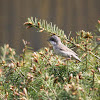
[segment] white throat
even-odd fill
[[[55,46],[57,43],[53,41],[50,41],[51,45]]]

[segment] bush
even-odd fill
[[[100,48],[99,46],[100,42],[98,42],[100,38],[96,38],[96,36],[93,36],[93,34],[89,32],[81,31],[76,33],[76,38],[71,37],[67,38],[64,34],[64,32],[54,25],[54,27],[51,23],[49,24],[48,25],[46,21],[37,20],[36,17],[34,22],[32,18],[27,20],[29,21],[24,24],[28,26],[27,28],[34,27],[39,29],[39,32],[47,31],[49,34],[55,33],[61,37],[63,43],[66,44],[67,41],[67,46],[71,48],[75,47],[82,61],[83,62],[78,62],[74,60],[68,60],[66,61],[59,56],[54,54],[52,49],[45,47],[36,52],[33,52],[32,48],[28,47],[28,42],[23,40],[24,46],[23,53],[20,55],[16,55],[16,54],[15,50],[11,48],[8,44],[5,44],[4,47],[1,47],[0,72],[0,98],[3,100],[5,99],[10,100],[18,100],[16,99],[25,100],[91,100],[99,100],[100,96]]]

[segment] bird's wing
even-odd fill
[[[62,44],[59,49],[63,51],[69,52],[75,54],[73,55],[77,55],[75,52],[64,45]]]

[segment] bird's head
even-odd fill
[[[53,45],[57,45],[57,44],[61,43],[61,40],[58,36],[54,35],[49,38],[49,42]]]

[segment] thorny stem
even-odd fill
[[[23,52],[23,58],[22,56],[23,60],[23,65],[24,67],[25,57],[24,59],[25,55],[25,48]]]
[[[26,79],[27,79],[21,70],[22,69],[19,70],[20,69],[16,66],[15,66],[16,68],[17,69],[18,69],[18,71],[16,70],[17,73],[22,77]],[[14,65],[16,65],[12,60],[11,61]]]
[[[99,44],[94,48],[93,48],[92,52],[98,48],[100,44]]]
[[[100,57],[96,55],[91,52],[89,53],[94,56],[98,59],[100,60]]]
[[[88,49],[87,51],[87,44],[88,40],[87,38],[85,47],[86,55],[86,70],[87,68],[87,62],[88,58],[87,60],[88,51],[87,53]]]
[[[54,90],[53,90],[49,87],[48,87],[50,91],[55,95],[55,98],[57,98],[57,95]],[[48,86],[47,81],[46,84]]]
[[[3,56],[2,60],[5,61],[6,54],[7,48],[5,45],[4,50]]]
[[[33,87],[31,86],[32,89],[36,92],[38,91]]]
[[[94,78],[95,76],[93,71],[93,79],[92,90],[94,87]]]
[[[69,65],[69,61],[67,59],[67,73],[69,78],[69,67],[68,69]]]
[[[23,63],[23,67],[25,64],[25,58],[27,46],[25,46],[25,48],[23,50],[23,57],[22,55]]]

